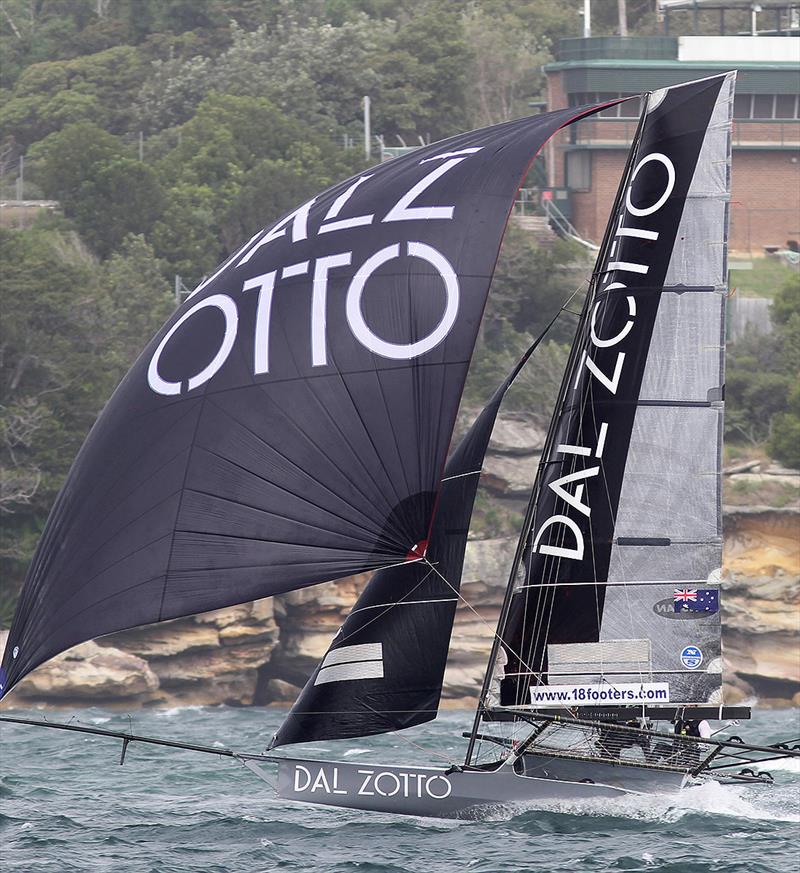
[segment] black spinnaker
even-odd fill
[[[0,694],[5,694],[30,670],[74,644],[117,630],[209,610],[419,558],[425,550],[455,417],[505,224],[517,190],[533,157],[556,130],[602,106],[553,112],[461,135],[379,166],[326,191],[250,239],[186,300],[149,344],[107,404],[85,442],[52,509],[21,594],[0,669]]]

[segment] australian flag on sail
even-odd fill
[[[694,612],[703,612],[711,614],[717,613],[719,609],[719,589],[697,589],[683,588],[674,590],[674,611],[678,613],[687,611]]]

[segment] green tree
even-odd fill
[[[135,95],[140,89],[146,70],[142,59],[135,49],[129,46],[116,46],[103,51],[69,60],[44,62],[32,65],[20,75],[9,98],[0,109],[0,126],[20,144],[26,146],[74,121],[91,121],[112,132],[121,133],[130,126]]]
[[[0,231],[0,266],[4,278],[0,292],[0,351],[0,532],[0,574],[13,587],[19,584],[40,528],[66,472],[107,393],[107,370],[102,361],[105,344],[102,313],[107,309],[97,277],[97,264],[75,235],[34,229],[27,231]]]
[[[61,201],[66,215],[71,215],[79,191],[84,182],[92,177],[99,166],[126,157],[127,150],[119,139],[91,122],[68,124],[61,130],[48,136],[32,148],[29,154],[29,162],[32,166],[35,179],[47,196]]]
[[[149,233],[162,213],[164,206],[164,194],[156,172],[149,166],[141,162],[127,158],[120,158],[113,161],[101,163],[92,176],[83,183],[76,194],[73,209],[75,221],[83,237],[101,257],[108,257],[128,234]]]
[[[800,426],[800,417],[795,390],[800,374],[800,272],[777,291],[770,308],[773,332],[766,336],[747,336],[733,344],[729,350],[726,383],[727,414],[726,419],[726,432],[732,439],[743,438],[755,444],[767,441],[767,448],[777,460],[796,466],[798,449],[791,446]]]
[[[800,469],[800,382],[797,382],[790,393],[786,410],[777,414],[773,422],[772,434],[768,446],[771,455],[780,462],[794,469]]]

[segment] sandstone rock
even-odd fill
[[[158,675],[162,688],[172,688],[197,682],[211,684],[217,682],[220,676],[235,676],[250,670],[255,672],[269,659],[270,649],[256,643],[252,645],[227,646],[205,651],[191,653],[180,657],[151,658],[150,663],[153,670]]]
[[[529,455],[541,453],[546,438],[547,426],[538,419],[519,414],[506,413],[500,415],[495,424],[489,445],[489,452],[513,455]]]
[[[125,699],[146,699],[152,697],[159,687],[159,679],[143,659],[115,648],[99,645],[94,642],[86,642],[56,657],[27,676],[15,690],[15,695],[26,699],[47,700],[69,700],[83,703],[102,701],[110,698]]]
[[[499,591],[499,597],[502,598],[514,553],[515,541],[508,538],[495,538],[497,539],[470,540],[467,545],[462,576],[462,585],[471,585],[475,583],[483,583],[488,590]]]
[[[245,620],[250,617],[250,604],[235,605],[237,606],[228,607],[199,614],[193,617],[192,621],[201,624],[210,624],[219,627],[225,626],[227,624]]]
[[[165,658],[207,649],[219,647],[219,635],[217,629],[203,624],[198,625],[191,619],[179,619],[177,620],[123,631],[102,639],[99,645],[121,647],[126,651],[144,658],[155,656]]]
[[[283,635],[281,641],[281,655],[286,658],[310,659],[316,662],[324,656],[333,638],[333,633],[323,632],[292,633]]]
[[[482,485],[492,493],[504,497],[528,497],[531,491],[538,461],[533,460],[529,457],[521,457],[496,455],[486,457],[481,481]]]
[[[301,688],[288,682],[278,679],[273,678],[268,681],[266,687],[265,703],[285,703],[292,704],[297,698],[301,690]]]
[[[731,669],[730,665],[726,662],[724,673],[725,677],[724,684],[724,699],[727,705],[731,705],[754,702],[757,696],[752,686],[748,683]]]
[[[768,472],[748,472],[729,474],[729,481],[733,483],[742,483],[746,485],[753,486],[768,484],[777,484],[800,487],[800,474],[789,471],[780,473],[767,471]]]
[[[277,637],[277,628],[274,624],[270,627],[258,624],[230,624],[220,629],[218,635],[220,643],[224,646],[228,646],[253,643],[261,641],[274,641]]]
[[[789,476],[794,476],[796,481],[800,480],[800,471],[791,468],[785,467],[775,464],[771,464],[767,466],[766,473],[770,475]]]

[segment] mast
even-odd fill
[[[492,644],[468,743],[465,760],[467,767],[471,762],[486,698],[492,679],[499,650],[513,595],[515,583],[534,521],[537,502],[542,484],[542,473],[556,437],[559,413],[563,408],[578,353],[579,344],[576,340],[585,333],[586,327],[602,265],[606,262],[613,239],[612,224],[610,220],[606,226],[582,308],[554,409],[543,448],[514,555],[497,625]],[[629,184],[645,120],[650,92],[646,92],[642,110],[610,213],[612,217],[617,214],[625,191]]]

